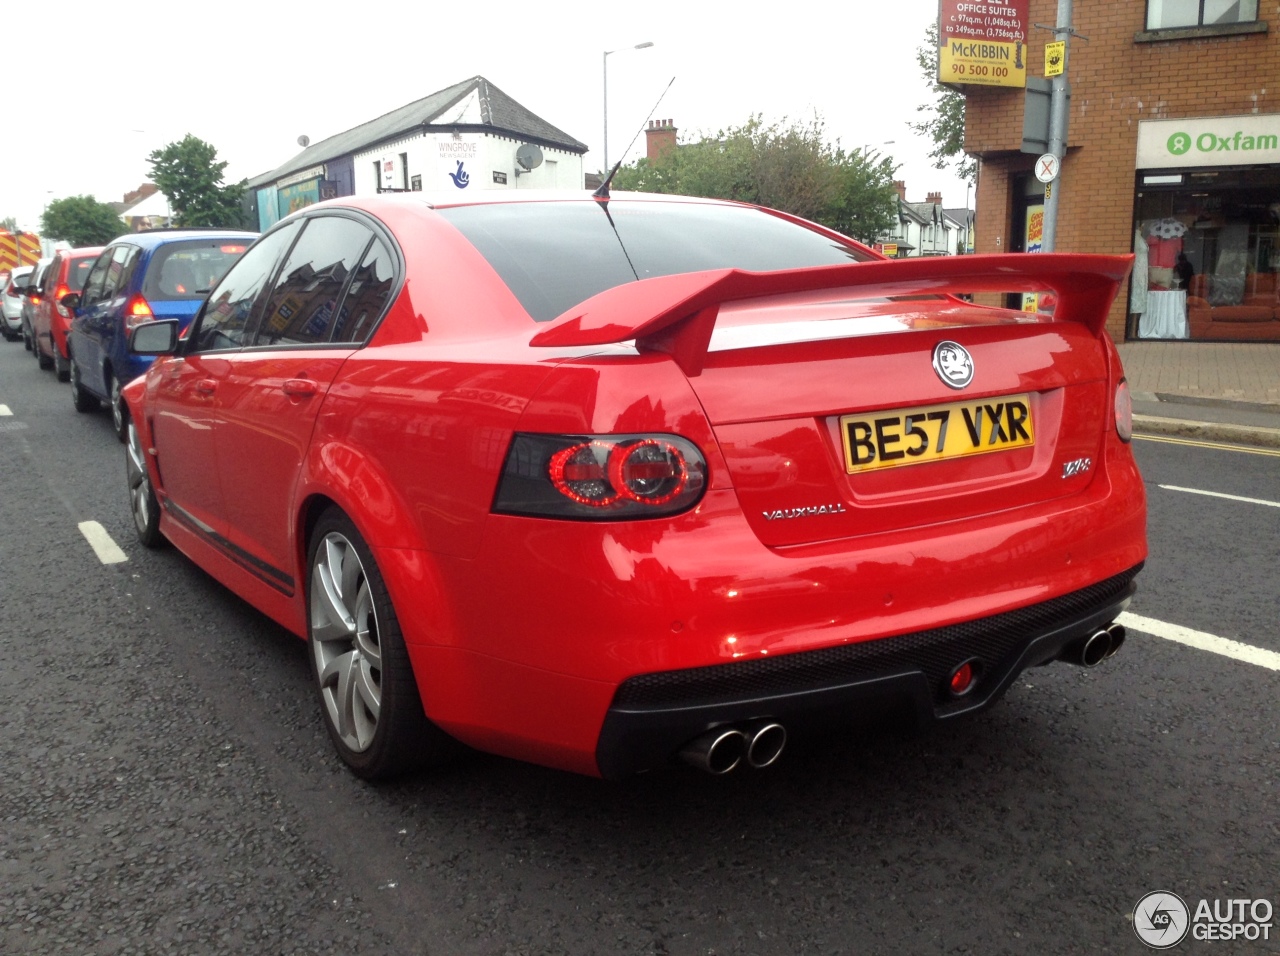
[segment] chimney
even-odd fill
[[[906,189],[904,181],[894,181],[893,185],[901,201],[906,202]]]
[[[942,194],[939,192],[932,192],[927,194],[926,202],[931,204],[938,205],[942,205]]]
[[[676,147],[676,129],[670,119],[664,120],[650,120],[646,130],[647,160],[652,163],[664,154]]]

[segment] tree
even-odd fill
[[[931,139],[935,145],[928,155],[933,158],[935,168],[944,169],[954,164],[958,175],[967,181],[974,182],[976,174],[976,163],[964,153],[965,115],[966,101],[964,95],[953,88],[938,83],[939,49],[937,23],[931,23],[926,31],[926,45],[917,49],[917,61],[934,95],[933,103],[918,106],[916,111],[929,114],[923,122],[908,124],[913,130]]]
[[[168,199],[174,226],[239,227],[243,225],[242,201],[247,185],[247,179],[235,184],[223,184],[223,174],[227,163],[218,161],[215,147],[188,133],[183,139],[151,153],[148,158],[152,168],[152,179]]]
[[[887,158],[875,162],[858,153],[849,153],[826,141],[824,123],[816,116],[809,123],[783,122],[766,125],[760,116],[752,116],[746,123],[664,152],[652,162],[645,158],[619,170],[612,183],[616,189],[701,196],[749,202],[772,207],[822,224],[869,243],[890,227],[896,212],[896,193],[891,182],[895,166]]]
[[[66,241],[75,247],[104,245],[127,231],[127,227],[112,206],[99,202],[93,196],[83,195],[54,200],[46,207],[41,218],[41,234],[46,239]]]
[[[11,216],[0,219],[0,231],[5,231],[11,233],[17,232],[17,222],[16,217]]]

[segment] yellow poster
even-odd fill
[[[939,40],[938,81],[945,84],[964,85],[970,84],[1023,88],[1026,84],[1027,0],[940,0],[938,34]]]

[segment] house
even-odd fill
[[[894,186],[898,193],[898,211],[897,222],[881,239],[877,245],[891,248],[895,258],[924,256],[951,255],[964,251],[967,231],[968,210],[948,210],[943,207],[941,193],[928,193],[925,201],[920,203],[907,203],[905,181],[895,181]]]
[[[286,214],[322,199],[392,191],[542,188],[583,188],[582,158],[588,147],[521,105],[482,76],[475,76],[314,144],[301,137],[302,151],[278,168],[249,180],[250,215],[263,231]]]

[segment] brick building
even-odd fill
[[[1084,38],[1071,40],[1067,74],[1071,87],[1067,153],[1055,188],[1060,189],[1055,252],[1136,253],[1131,287],[1116,302],[1107,320],[1113,338],[1280,341],[1280,300],[1276,299],[1280,266],[1280,37],[1261,16],[1278,8],[1252,0],[1151,0],[1120,3],[1088,1],[1074,4],[1074,29]],[[966,151],[980,159],[975,240],[977,253],[1024,250],[1045,190],[1032,173],[1036,155],[1022,152],[1024,90],[1004,87],[966,87]],[[1026,42],[1028,76],[1043,76],[1045,43],[1054,39],[1050,31],[1031,27]],[[1024,0],[1027,24],[1055,23],[1057,0]]]

